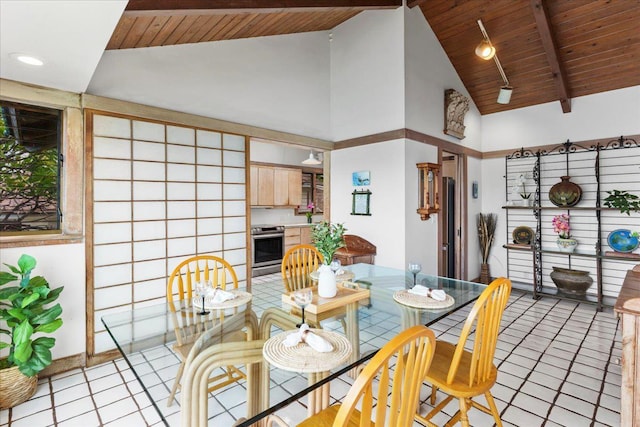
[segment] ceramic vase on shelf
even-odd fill
[[[558,237],[556,241],[558,248],[559,252],[569,253],[573,253],[578,244],[577,240],[570,238],[564,238]]]
[[[325,298],[331,298],[336,295],[337,291],[336,277],[330,266],[326,264],[322,264],[317,271],[319,272],[318,279],[318,296]]]

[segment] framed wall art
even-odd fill
[[[370,197],[372,193],[368,190],[354,190],[352,193],[352,210],[351,215],[359,215],[370,216]]]

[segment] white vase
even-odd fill
[[[318,280],[318,296],[325,298],[331,298],[335,296],[337,292],[336,277],[334,273],[328,265],[323,264],[318,269],[319,273]]]

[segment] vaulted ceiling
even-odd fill
[[[415,0],[407,2],[410,7],[419,7],[430,25],[481,113],[485,114],[556,101],[565,113],[571,111],[571,98],[632,86],[640,85],[640,2],[635,0]],[[401,7],[402,0],[229,0],[213,2],[202,0],[130,0],[108,44],[107,49],[134,48],[214,41],[331,29],[365,10]],[[496,99],[503,81],[493,60],[485,61],[474,55],[474,49],[482,39],[477,19],[482,20],[514,93],[508,105],[497,104]]]

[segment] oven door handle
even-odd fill
[[[275,234],[264,234],[252,235],[253,239],[261,239],[277,237],[284,237],[284,234],[282,233],[277,233]]]

